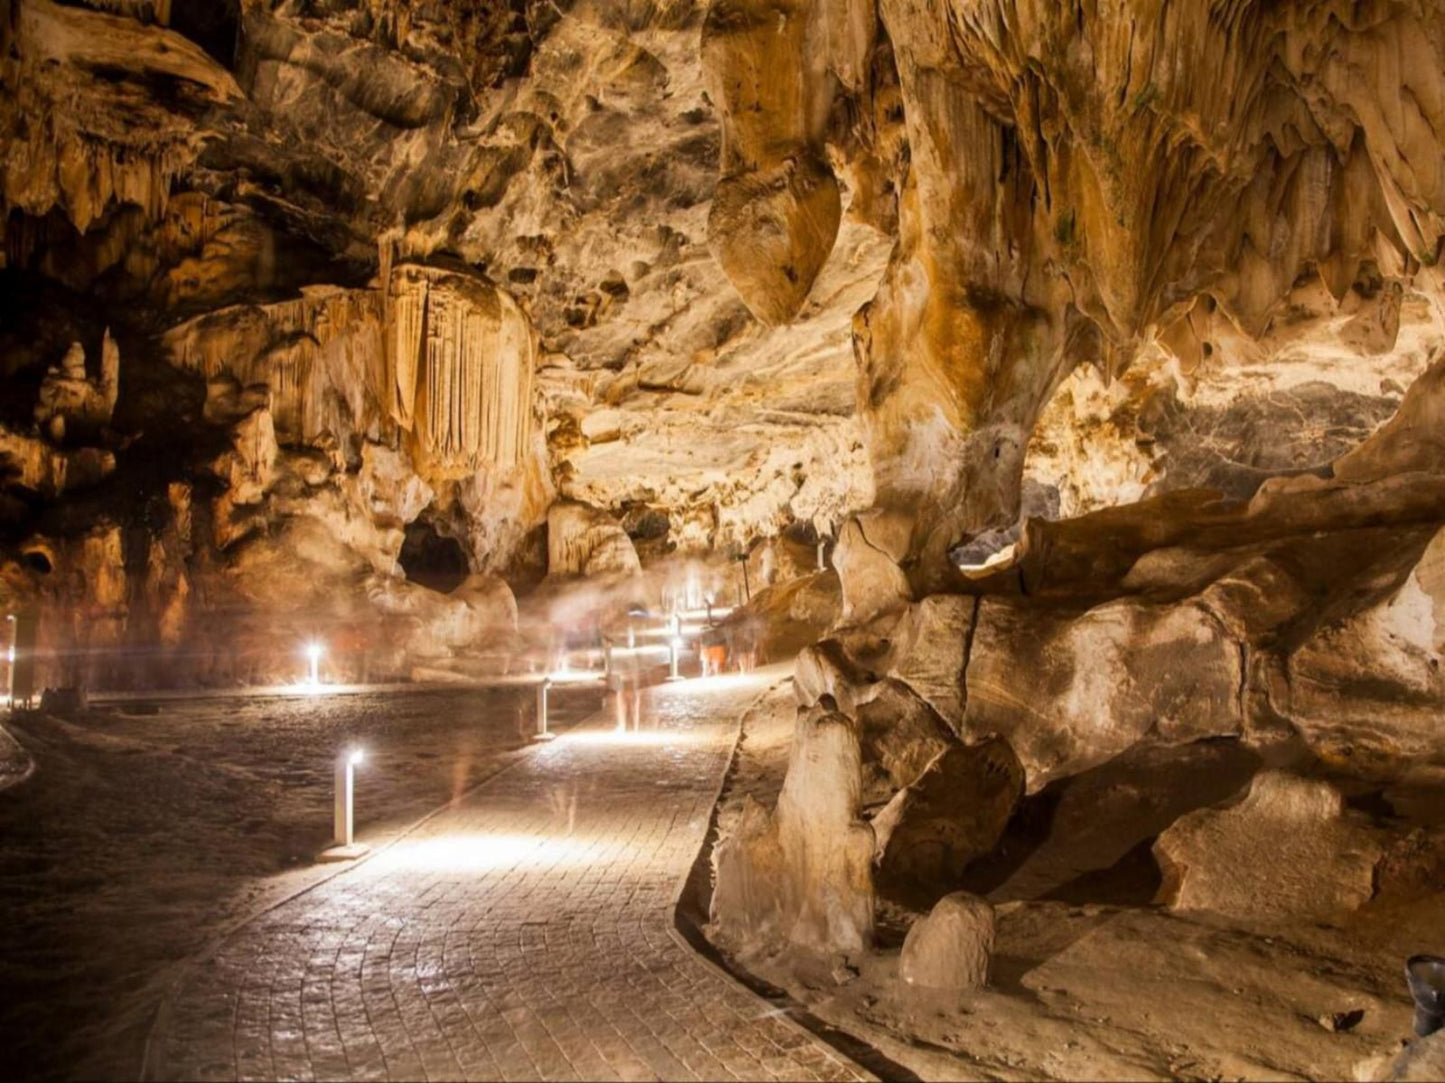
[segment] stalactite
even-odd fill
[[[521,462],[532,437],[532,406],[535,345],[530,323],[511,298],[482,279],[440,270],[407,265],[392,271],[390,301],[393,323],[391,333],[395,420],[414,431],[425,459],[442,474],[458,475],[473,472],[484,464],[509,467]]]

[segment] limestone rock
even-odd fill
[[[100,370],[95,379],[87,376],[85,350],[79,342],[73,342],[58,366],[48,370],[40,388],[35,413],[36,422],[58,442],[62,441],[68,431],[95,431],[109,423],[118,397],[120,360],[118,348],[107,328],[103,339]]]
[[[233,425],[230,430],[231,449],[222,455],[213,466],[213,471],[227,483],[226,501],[228,506],[253,505],[261,502],[274,480],[278,449],[271,411],[263,406],[252,411]]]
[[[1023,794],[1024,772],[1006,741],[996,738],[972,747],[954,743],[941,750],[919,776],[902,788],[874,819],[879,884],[884,889],[946,890],[957,886],[968,863],[994,849]]]
[[[709,238],[720,263],[752,312],[767,324],[783,323],[798,311],[830,251],[842,212],[837,182],[827,164],[810,155],[786,159],[769,171],[726,178],[719,184],[709,217]]]
[[[1434,754],[1437,745],[1439,709],[1445,698],[1445,538],[1444,531],[1436,534],[1399,587],[1375,605],[1342,620],[1323,626],[1288,657],[1286,682],[1275,703],[1310,745],[1331,761],[1367,764]]]
[[[856,717],[859,705],[876,693],[876,687],[857,671],[838,640],[829,638],[806,647],[798,655],[794,668],[793,683],[798,702],[803,707],[814,707],[824,695],[830,695],[841,711],[850,717]]]
[[[844,624],[863,624],[880,615],[901,609],[911,601],[912,595],[907,579],[897,564],[906,545],[906,525],[898,523],[897,517],[873,515],[863,518],[853,518],[843,525],[833,557],[833,563],[842,585],[843,601],[841,620]]]
[[[933,708],[956,733],[962,730],[966,692],[964,675],[977,600],[964,596],[936,595],[924,598],[911,607],[893,630],[888,675],[906,685]]]
[[[941,753],[958,743],[949,727],[928,704],[899,682],[886,679],[868,686],[858,698],[853,715],[858,721],[864,759],[865,802],[873,805],[891,798],[896,791],[913,783]]]
[[[1152,606],[1124,599],[1077,614],[985,598],[978,609],[967,675],[966,732],[979,735],[998,734],[1007,739],[1026,769],[1029,792],[1035,792],[1052,779],[1073,774],[1106,761],[1144,738],[1173,743],[1239,733],[1243,724],[1239,694],[1243,675],[1240,648],[1203,609],[1193,606]]]
[[[927,916],[918,920],[909,928],[899,962],[899,976],[904,982],[920,988],[962,992],[987,986],[995,938],[995,920],[992,906],[984,899],[966,892],[955,892],[940,899]]]
[[[563,576],[567,575],[602,576],[613,574],[631,574],[640,572],[641,567],[631,540],[618,524],[607,513],[576,503],[564,502],[553,505],[548,514],[548,574]]]
[[[712,921],[722,935],[738,945],[756,947],[780,940],[819,953],[858,953],[872,945],[874,924],[874,903],[872,869],[873,830],[860,820],[861,753],[855,727],[847,717],[827,709],[826,702],[808,711],[800,710],[782,791],[771,817],[755,803],[744,811],[740,825],[721,840],[715,852],[716,889],[712,905]]]
[[[1373,895],[1375,868],[1384,851],[1375,833],[1345,810],[1342,795],[1327,783],[1305,779],[1278,771],[1265,771],[1256,776],[1243,802],[1227,808],[1198,810],[1183,817],[1157,838],[1154,851],[1166,874],[1165,896],[1175,910],[1206,910],[1246,919],[1332,919],[1365,903]]]
[[[85,447],[70,449],[57,449],[51,441],[13,431],[0,424],[0,458],[8,474],[7,481],[49,499],[55,498],[66,492],[95,485],[115,471],[115,453],[108,449]]]

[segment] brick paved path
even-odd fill
[[[152,1045],[151,1074],[166,1079],[855,1079],[860,1070],[700,959],[672,935],[674,898],[703,841],[742,710],[763,686],[735,678],[664,686],[647,693],[641,734],[619,740],[597,721],[544,746],[381,854],[254,920],[193,969],[168,1006]]]

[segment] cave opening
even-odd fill
[[[438,531],[433,523],[424,519],[418,519],[407,526],[399,560],[403,572],[409,581],[442,593],[450,593],[463,583],[470,573],[470,564],[465,550],[459,541]]]
[[[229,70],[234,65],[239,29],[239,0],[172,0],[169,27],[198,45]]]

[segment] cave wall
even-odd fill
[[[422,517],[462,547],[472,574],[532,577],[553,515],[556,574],[617,573],[671,558],[738,555],[795,527],[836,538],[846,621],[946,590],[1079,613],[1127,597],[1164,605],[1289,580],[1293,609],[1268,625],[1284,675],[1309,638],[1386,603],[1439,523],[1429,375],[1442,343],[1439,274],[1443,12],[1437,3],[1160,4],[1157,0],[850,0],[485,3],[474,0],[238,0],[232,3],[6,0],[0,4],[0,195],[9,304],[0,331],[6,604],[99,607],[109,641],[183,643],[212,612],[244,613],[259,658],[269,619],[304,637],[307,622],[415,629],[387,666],[464,649],[453,617],[466,602],[409,584],[398,561],[407,526]],[[104,418],[106,366],[116,358],[119,386]],[[45,574],[25,554],[44,548],[58,562]],[[1199,489],[1235,502],[1220,513]]]

